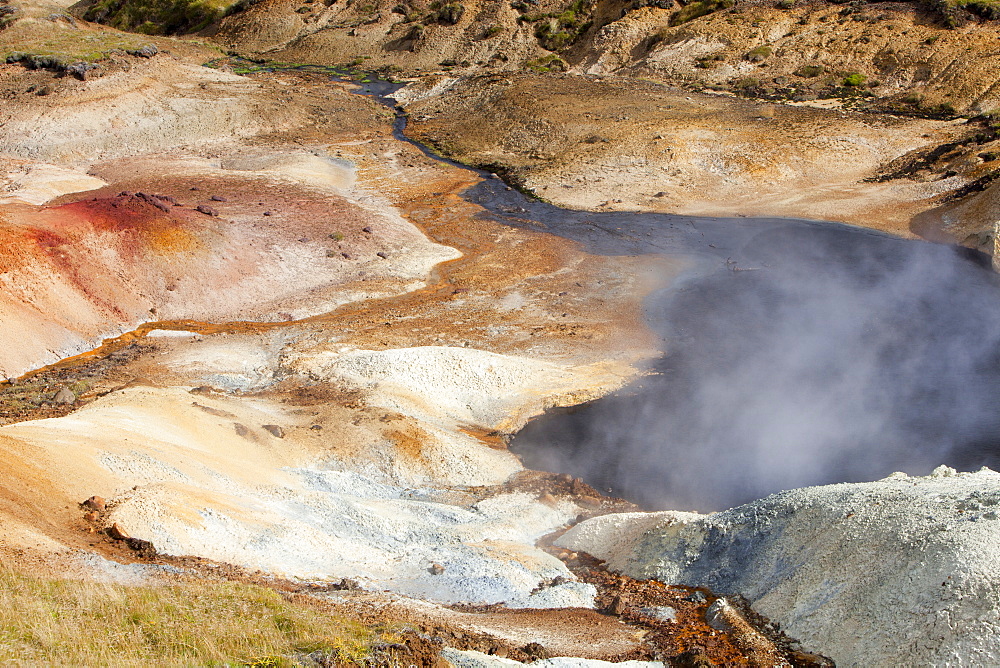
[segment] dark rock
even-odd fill
[[[531,657],[538,659],[544,659],[551,658],[550,653],[540,644],[535,641],[524,646],[521,650]]]
[[[341,255],[344,259],[348,259],[349,260],[353,259],[352,255],[346,252],[342,252]]]
[[[270,211],[266,211],[262,213],[265,216],[272,216],[274,212]]]
[[[313,430],[317,431],[322,430],[322,426],[317,424],[313,424],[315,425],[311,425],[310,429]]]
[[[210,200],[218,202],[226,202],[228,201],[226,197],[215,195],[210,196]]]
[[[69,75],[75,76],[79,80],[84,81],[88,80],[93,72],[99,68],[99,66],[95,64],[82,62],[77,62],[66,67],[65,72]]]
[[[358,582],[350,578],[343,578],[337,586],[338,590],[357,591],[363,589]]]
[[[199,212],[209,216],[218,216],[218,212],[213,208],[206,205],[198,205],[195,209]]]
[[[274,436],[278,438],[284,438],[285,433],[282,427],[278,425],[272,424],[262,425],[262,428],[270,433]]]
[[[159,48],[152,44],[147,44],[136,50],[127,50],[128,54],[136,57],[147,58],[151,58],[159,53]]]
[[[439,575],[445,573],[445,568],[442,564],[434,563],[428,567],[428,572],[434,575]]]
[[[372,228],[368,226],[366,226],[362,228],[362,231],[366,233],[372,233]]]
[[[672,665],[684,668],[710,668],[714,665],[708,657],[701,651],[697,649],[693,649],[687,651],[672,658]]]
[[[683,599],[689,602],[702,603],[707,602],[707,597],[703,592],[699,591],[695,591]]]
[[[135,197],[159,209],[164,212],[170,212],[171,208],[168,202],[163,200],[164,199],[156,195],[152,195],[142,192],[136,192]]]
[[[143,557],[151,557],[157,554],[153,543],[147,540],[132,537],[128,537],[124,539],[128,547]]]
[[[111,526],[105,529],[107,535],[114,540],[126,540],[130,538],[129,534],[117,523],[113,523]]]
[[[106,501],[101,497],[96,495],[89,498],[80,504],[83,507],[102,512],[106,509]]]
[[[377,256],[384,259],[387,259],[388,257],[386,253],[380,251],[376,253]]]
[[[234,423],[234,428],[237,434],[242,437],[247,438],[252,438],[253,435],[251,430],[246,426],[240,423]]]

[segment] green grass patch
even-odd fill
[[[866,77],[862,74],[858,73],[850,73],[845,76],[842,82],[843,86],[854,87],[858,87],[864,85],[866,81]]]
[[[59,30],[47,37],[30,39],[30,49],[4,51],[0,45],[0,58],[7,62],[20,62],[39,67],[62,69],[70,64],[80,62],[94,63],[107,57],[112,50],[128,51],[137,49],[147,42],[138,36],[99,31],[65,31]]]

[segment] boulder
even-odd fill
[[[53,398],[54,403],[62,405],[70,405],[76,402],[77,397],[74,392],[65,387],[63,387],[57,391]]]
[[[100,512],[106,511],[106,502],[104,498],[95,495],[82,502],[80,505],[88,509]]]
[[[105,530],[108,536],[114,540],[118,540],[127,541],[132,537],[128,534],[118,522],[114,523]]]
[[[881,481],[795,489],[712,515],[672,512],[607,515],[581,522],[557,541],[557,545],[605,559],[609,568],[638,578],[654,578],[665,582],[708,587],[721,594],[739,594],[810,649],[831,657],[839,665],[1000,665],[1000,599],[995,595],[1000,588],[1000,474],[987,469],[962,474],[941,466],[928,477],[911,477],[899,472]]]

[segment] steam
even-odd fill
[[[623,392],[578,409],[549,415],[530,423],[511,445],[530,467],[579,475],[596,486],[651,507],[708,510],[722,509],[780,490],[815,484],[876,479],[898,470],[923,475],[942,463],[961,469],[1000,465],[1000,293],[997,276],[955,248],[901,240],[840,226],[818,226],[785,222],[751,235],[731,249],[731,257],[705,259],[696,275],[653,297],[648,304],[650,322],[662,333],[667,354],[653,365],[653,374]]]

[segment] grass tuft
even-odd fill
[[[318,608],[287,600],[272,589],[240,583],[191,581],[168,586],[128,586],[27,576],[0,566],[0,656],[5,664],[112,665],[120,666],[221,665],[296,666],[296,657],[319,651],[347,662],[363,660],[374,643],[397,640],[395,634],[331,615]]]

